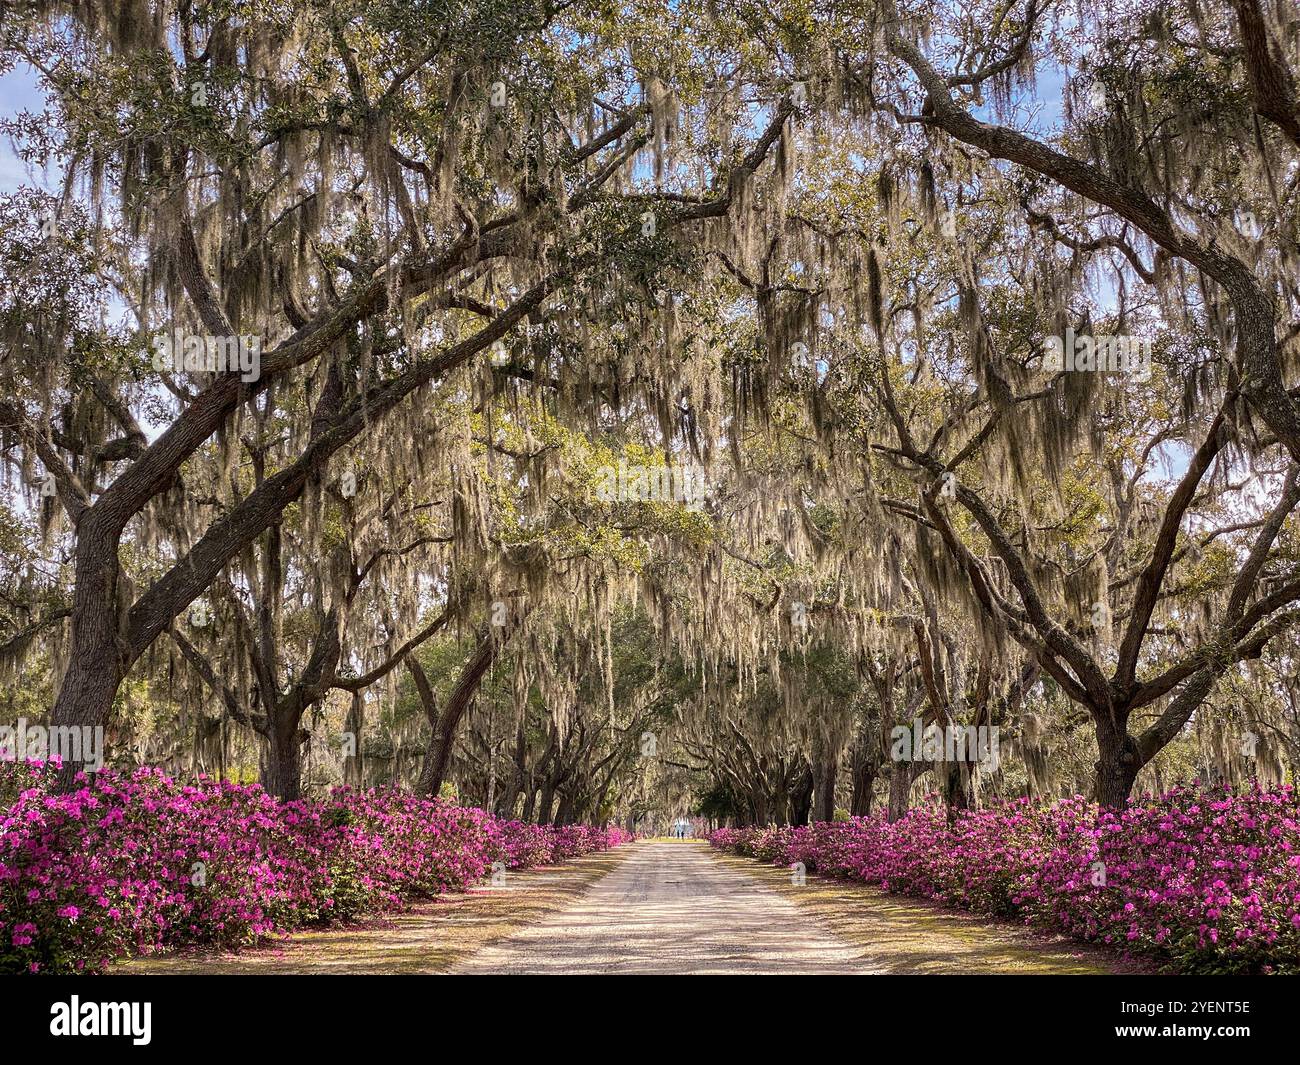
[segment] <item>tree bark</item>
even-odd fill
[[[552,818],[552,809],[554,798],[554,787],[548,779],[542,786],[539,802],[537,809],[536,824],[545,825],[550,823]]]
[[[873,789],[879,766],[878,750],[872,750],[876,741],[869,722],[863,722],[851,752],[851,785],[850,812],[853,817],[870,816],[874,800]]]
[[[1096,730],[1099,756],[1096,766],[1095,798],[1101,806],[1109,809],[1122,810],[1126,805],[1138,772],[1142,764],[1137,742],[1129,735],[1124,725],[1116,725],[1099,718]]]
[[[804,761],[789,793],[790,825],[804,825],[808,823],[812,810],[814,795],[814,779],[811,765]]]
[[[891,772],[887,815],[890,822],[895,822],[905,817],[910,806],[910,796],[912,780],[912,763],[899,761],[893,763]]]
[[[850,814],[856,817],[866,817],[871,815],[874,798],[874,783],[876,774],[875,765],[864,757],[854,762]]]
[[[109,711],[131,659],[119,642],[119,584],[121,573],[117,560],[115,540],[97,533],[93,523],[88,517],[79,528],[76,547],[75,582],[68,663],[53,711],[52,720],[55,726],[100,727],[106,725]],[[61,767],[57,779],[58,790],[73,791],[76,776],[84,766],[68,759]]]
[[[435,798],[439,793],[446,776],[460,723],[472,703],[482,681],[504,641],[504,634],[499,635],[487,628],[481,632],[475,652],[462,669],[454,688],[432,729],[418,786],[419,793]]]
[[[838,756],[834,754],[827,754],[819,765],[814,808],[814,820],[828,823],[834,819],[836,789],[838,773]]]
[[[345,731],[349,732],[353,738],[354,749],[351,756],[344,756],[344,779],[346,783],[359,788],[364,786],[364,769],[362,739],[364,727],[364,695],[359,691],[353,693],[345,726]]]
[[[262,776],[264,790],[285,802],[301,799],[302,760],[301,756],[303,737],[295,722],[292,726],[272,728],[268,737],[266,760]]]
[[[1257,113],[1274,123],[1296,146],[1300,147],[1300,101],[1294,79],[1281,48],[1273,39],[1259,0],[1232,0],[1236,11]]]
[[[974,805],[973,778],[972,762],[955,760],[945,762],[935,768],[942,773],[943,797],[949,813],[949,821],[953,820],[958,812],[972,809]]]
[[[520,794],[526,782],[526,764],[527,752],[526,731],[523,713],[521,713],[516,732],[513,766],[513,772],[505,787],[500,803],[500,814],[508,819],[513,818]]]

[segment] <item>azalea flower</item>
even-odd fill
[[[125,776],[105,769],[72,795],[49,794],[47,766],[0,762],[0,784],[19,799],[0,818],[0,912],[13,926],[7,944],[0,939],[0,972],[103,970],[113,958],[189,945],[229,948],[284,935],[301,926],[353,920],[408,905],[412,900],[467,889],[500,862],[510,869],[547,864],[618,845],[631,838],[620,830],[586,826],[546,827],[499,820],[482,811],[387,789],[338,789],[324,800],[281,803],[256,786],[204,779],[183,786],[152,767]]]
[[[1186,972],[1300,972],[1300,810],[1292,787],[1208,795],[1184,786],[1161,796],[1143,796],[1122,812],[1105,811],[1078,796],[1051,804],[1019,799],[978,811],[961,812],[950,823],[946,809],[933,798],[893,824],[878,816],[795,827],[721,829],[709,837],[715,847],[784,866],[802,862],[807,871],[866,882],[888,892],[931,899],[982,914],[1012,917],[1080,940],[1125,944],[1130,952],[1151,954],[1171,967]]]

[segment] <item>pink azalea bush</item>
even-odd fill
[[[1016,917],[1043,929],[1149,956],[1187,973],[1300,972],[1300,807],[1292,787],[1239,794],[1178,788],[1160,797],[1143,797],[1118,814],[1076,797],[1050,805],[1021,800],[958,816],[951,826],[941,806],[922,806],[894,824],[875,817],[789,828],[721,829],[709,837],[715,847],[761,860],[869,883],[889,892],[925,898],[988,915]]]
[[[97,773],[72,795],[51,794],[45,767],[0,762],[0,972],[71,972],[102,969],[114,958],[183,946],[230,947],[248,944],[306,925],[343,921],[400,908],[413,899],[461,890],[488,874],[496,862],[515,869],[561,861],[620,844],[630,838],[623,830],[575,826],[552,828],[498,820],[482,811],[396,791],[337,789],[325,800],[281,803],[257,786],[207,780],[185,785],[147,767],[127,776],[108,771]]]
[[[606,850],[631,840],[633,835],[618,827],[603,828],[587,825],[572,825],[555,827],[512,820],[492,819],[491,836],[488,852],[491,862],[501,861],[510,869],[547,865],[569,860],[588,853]]]
[[[497,849],[494,855],[494,861],[502,861],[510,868],[526,867],[550,864],[555,861],[555,828],[515,820],[507,821],[497,821]]]

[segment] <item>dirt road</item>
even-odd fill
[[[589,888],[583,898],[501,942],[484,948],[452,971],[467,974],[506,973],[681,973],[704,974],[749,973],[861,973],[875,971],[859,958],[861,950],[834,936],[795,904],[759,880],[713,859],[705,845],[686,842],[649,841],[636,845],[623,863]]]
[[[713,851],[701,841],[648,840],[581,858],[564,866],[511,873],[502,886],[480,885],[469,892],[423,903],[396,917],[359,926],[306,931],[275,947],[219,954],[201,953],[138,959],[115,966],[113,971],[162,974],[209,973],[557,973],[840,973],[844,974],[993,973],[1079,974],[1115,971],[1115,956],[1038,936],[1020,927],[885,894],[870,886],[807,876],[806,883],[792,884],[790,871]]]

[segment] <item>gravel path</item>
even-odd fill
[[[650,841],[631,845],[627,859],[589,888],[583,897],[505,939],[482,949],[452,971],[467,974],[514,973],[679,973],[702,974],[747,973],[864,973],[881,971],[862,959],[863,951],[830,933],[817,919],[757,879],[713,859],[706,845],[688,842]]]

